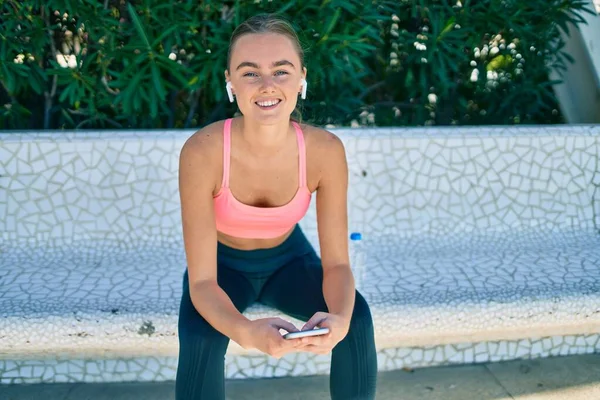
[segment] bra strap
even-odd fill
[[[232,118],[230,118],[225,121],[224,127],[223,148],[223,172],[222,187],[229,187],[230,160],[231,140],[231,130]]]
[[[307,187],[306,176],[306,152],[304,136],[299,124],[292,120],[292,123],[295,129],[297,138],[299,155],[299,183],[300,187]]]

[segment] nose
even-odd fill
[[[261,79],[260,91],[269,92],[273,90],[275,86],[274,83],[274,78],[270,76],[266,76]]]

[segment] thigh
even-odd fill
[[[183,294],[181,300],[178,325],[179,341],[179,354],[175,386],[176,400],[224,400],[224,360],[229,338],[216,330],[199,314],[192,303],[189,291],[187,270],[183,280]],[[217,280],[219,285],[228,295],[238,310],[242,313],[256,298],[254,290],[244,276],[234,271],[224,268],[219,268]]]
[[[238,311],[242,312],[251,304],[256,300],[256,294],[250,282],[239,272],[223,267],[218,267],[217,272],[217,281],[222,290],[227,294]],[[189,335],[198,335],[217,332],[198,312],[192,302],[189,290],[189,280],[187,271],[185,271],[183,279],[183,291],[180,305],[178,326],[180,338]]]
[[[314,252],[309,254],[296,258],[273,274],[265,284],[259,296],[258,301],[277,309],[291,316],[304,321],[308,320],[318,311],[329,312],[322,291],[323,272],[320,258]]]

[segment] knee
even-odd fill
[[[226,346],[229,339],[227,337],[217,330],[197,312],[186,315],[180,314],[178,324],[178,333],[180,341],[202,342],[218,344],[224,341]]]
[[[183,348],[187,347],[200,348],[219,348],[226,349],[230,339],[218,331],[196,311],[191,302],[185,295],[183,299],[178,321],[178,335],[180,346]]]
[[[209,325],[209,326],[203,326],[202,329],[180,329],[179,336],[180,353],[186,353],[193,357],[197,357],[201,354],[203,355],[212,354],[220,357],[224,357],[226,352],[229,341],[229,338],[217,331]]]

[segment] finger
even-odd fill
[[[278,346],[282,347],[283,348],[292,348],[304,346],[303,345],[301,341],[301,338],[296,338],[288,339],[284,338],[284,335],[279,335],[279,337],[277,340]]]
[[[295,339],[294,342],[294,347],[299,350],[301,351],[305,346],[306,348],[306,344],[302,343],[300,339]]]
[[[309,351],[327,351],[328,348],[325,346],[307,345],[304,348],[304,350]]]
[[[321,346],[325,344],[326,342],[324,339],[324,334],[323,336],[319,336],[307,337],[301,338],[301,343],[304,345],[308,345]]]
[[[314,329],[314,327],[318,325],[327,318],[327,314],[322,312],[317,312],[310,318],[302,328],[301,330],[307,330]]]
[[[286,348],[299,347],[303,345],[301,342],[300,338],[286,339],[282,336],[281,337],[281,341],[280,345]]]
[[[330,319],[326,318],[319,323],[319,328],[328,328],[330,332],[329,331],[328,335],[330,334],[332,330],[332,326],[331,325],[332,321]]]
[[[331,352],[331,350],[327,347],[311,345],[310,345],[303,347],[302,351],[307,351],[316,354],[327,354]]]
[[[298,332],[299,330],[291,323],[280,318],[273,318],[270,323],[270,325],[275,327],[284,329],[289,332]]]

